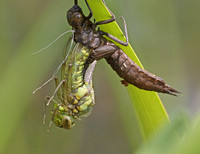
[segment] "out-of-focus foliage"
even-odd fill
[[[166,126],[160,131],[150,140],[142,145],[136,153],[139,154],[147,154],[145,153],[152,154],[161,154],[159,153],[166,154],[190,154],[188,153],[195,154],[199,154],[200,150],[199,144],[200,140],[199,136],[197,135],[200,131],[200,116],[197,116],[193,121],[189,121],[188,117],[182,113],[182,114],[177,115],[174,120],[172,120],[171,124]],[[177,133],[176,134],[176,135],[173,134]]]
[[[73,5],[73,0],[62,0],[58,1],[48,0],[43,0],[27,1],[23,0],[13,1],[0,0],[0,18],[1,22],[0,27],[0,66],[1,70],[0,83],[0,121],[1,125],[0,130],[0,153],[13,153],[14,148],[16,153],[106,153],[130,153],[138,148],[141,143],[141,136],[137,127],[137,121],[133,126],[133,122],[129,123],[134,117],[126,89],[121,85],[117,76],[106,63],[99,62],[94,74],[94,82],[96,98],[96,104],[92,113],[89,117],[78,122],[75,128],[69,131],[63,130],[52,126],[50,134],[46,132],[48,125],[42,125],[44,96],[51,95],[55,87],[52,83],[34,95],[31,94],[34,89],[49,78],[62,60],[62,52],[66,41],[69,35],[62,38],[44,52],[30,57],[30,53],[35,51],[43,47],[52,41],[64,31],[71,29],[67,24],[65,16],[66,11]],[[181,108],[188,111],[193,118],[198,110],[200,97],[199,93],[200,89],[199,64],[200,51],[199,41],[200,31],[199,8],[200,2],[195,0],[188,1],[186,0],[169,1],[163,0],[128,0],[126,1],[117,0],[113,1],[106,1],[108,6],[116,16],[118,22],[123,26],[119,16],[124,16],[127,22],[129,36],[129,40],[135,51],[143,64],[144,68],[157,75],[162,77],[173,87],[182,92],[180,96],[176,97],[160,94],[161,98],[168,112],[170,117]],[[196,139],[195,133],[199,129],[193,121],[191,136],[186,128],[186,135],[189,141],[185,140],[176,148],[177,152],[196,148],[195,144],[200,142]],[[83,0],[80,3],[85,13],[89,13]],[[50,119],[50,112],[52,105],[47,110],[47,119]],[[163,140],[163,146],[167,145],[167,140]]]

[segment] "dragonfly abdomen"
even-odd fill
[[[92,107],[95,103],[94,102],[94,93],[92,85],[92,73],[94,69],[96,63],[95,61],[89,65],[86,66],[86,62],[88,58],[91,51],[92,50],[87,47],[86,47],[79,43],[77,43],[72,51],[70,51],[69,56],[68,55],[64,63],[62,65],[61,74],[61,82],[56,83],[57,87],[60,86],[60,90],[57,92],[58,100],[59,101],[56,101],[51,98],[50,97],[50,101],[52,101],[56,103],[56,104],[52,113],[52,119],[54,122],[58,127],[62,127],[67,129],[71,129],[75,124],[74,119],[80,119],[81,116],[86,116],[90,114],[92,109]]]
[[[171,94],[172,95],[176,95],[173,93],[177,93],[179,92],[172,88],[164,82],[164,80],[149,72],[141,68],[134,62],[119,48],[119,49],[107,58],[106,59],[107,61],[111,66],[117,73],[120,77],[122,77],[125,81],[121,82],[125,85],[132,84],[141,89],[152,91],[160,92],[165,93]]]
[[[76,60],[73,65],[74,67],[74,71],[72,75],[72,90],[75,90],[80,87],[83,86],[84,83],[83,78],[84,80],[83,75],[84,75],[83,72],[85,66],[85,62],[87,59],[89,55],[89,53],[85,50],[81,50],[81,54],[80,52],[76,57]]]
[[[84,71],[85,67],[85,63],[87,60],[91,51],[90,50],[90,49],[78,43],[75,47],[76,48],[80,49],[74,52],[75,54],[74,62],[72,65],[72,69],[73,73],[71,75],[71,94],[69,94],[69,98],[73,98],[68,101],[71,105],[70,107],[72,108],[74,113],[76,116],[85,114],[90,111],[90,106],[94,105],[93,94],[94,96],[93,89],[91,83],[87,83],[84,79],[85,72]]]

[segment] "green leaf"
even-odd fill
[[[172,154],[199,154],[200,152],[200,145],[199,147],[200,140],[199,136],[200,128],[200,115],[196,116],[198,117],[192,118],[194,119],[191,123],[187,125],[187,128],[183,137],[183,140],[180,142],[181,143],[175,146],[176,148],[174,149]]]
[[[154,133],[161,125],[165,123],[169,123],[169,119],[166,111],[159,97],[156,92],[151,92],[139,89],[131,85],[129,85],[127,89],[129,93],[137,118],[141,132],[143,135],[144,139],[146,139]],[[111,15],[102,1],[103,0],[88,0],[88,2],[93,12],[94,17],[96,21],[100,21],[105,20],[111,18]],[[102,30],[109,33],[113,35],[121,40],[125,41],[125,38],[122,32],[116,22],[113,22],[108,24],[100,26],[101,30]],[[116,43],[128,56],[142,68],[144,68],[143,67],[136,55],[130,44],[126,47]]]

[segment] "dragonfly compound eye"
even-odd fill
[[[70,129],[75,126],[75,124],[72,118],[72,117],[66,115],[58,114],[54,116],[54,120],[53,120],[56,126],[60,127],[61,128]]]
[[[57,109],[56,113],[52,112],[53,116],[53,120],[56,126],[61,127],[59,128],[71,129],[75,124],[72,117],[68,115],[68,113],[60,106],[58,110]]]
[[[73,120],[70,116],[64,116],[62,120],[62,124],[63,128],[68,129],[70,129],[75,126],[75,124]]]

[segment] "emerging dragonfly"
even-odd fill
[[[51,101],[55,103],[55,106],[53,111],[52,112],[52,119],[57,126],[62,128],[69,129],[73,127],[75,125],[74,120],[75,119],[79,118],[81,116],[86,116],[91,113],[92,107],[95,104],[94,99],[94,93],[92,85],[92,75],[96,62],[97,61],[93,61],[91,65],[85,65],[90,53],[90,49],[86,47],[79,43],[77,43],[74,48],[67,57],[67,58],[62,65],[61,72],[61,82],[60,80],[59,82],[57,78],[55,78],[56,87],[57,87],[54,93],[56,92],[57,94],[58,100],[57,102],[54,98],[54,94],[51,98],[48,97],[49,101],[47,102],[50,103]]]
[[[61,66],[61,76],[60,80],[55,76],[46,82],[41,86],[34,91],[33,93],[40,89],[53,79],[55,80],[56,88],[52,97],[47,97],[48,103],[47,101],[47,106],[52,102],[55,104],[52,113],[52,121],[59,127],[67,129],[71,129],[75,124],[74,119],[80,119],[81,116],[86,116],[90,114],[93,105],[95,104],[94,99],[94,93],[92,85],[92,76],[96,61],[94,61],[90,64],[86,64],[86,60],[87,60],[92,50],[77,42],[72,51],[69,52],[60,66]],[[57,95],[58,100],[54,99],[55,95]]]
[[[48,101],[47,106],[51,102],[55,103],[54,109],[52,112],[52,121],[59,127],[63,128],[68,129],[72,128],[75,124],[73,119],[80,119],[79,117],[83,116],[87,116],[91,111],[92,107],[94,104],[94,93],[92,85],[92,76],[97,59],[98,60],[105,58],[106,60],[117,73],[121,77],[124,79],[122,83],[125,85],[131,84],[141,89],[165,93],[173,95],[178,92],[165,83],[162,79],[152,74],[147,71],[142,69],[135,63],[117,46],[112,42],[107,40],[104,36],[106,36],[115,42],[119,43],[127,47],[128,43],[127,31],[125,21],[123,18],[125,30],[126,42],[124,42],[109,34],[97,28],[98,25],[107,24],[115,21],[115,17],[110,10],[112,18],[110,19],[93,23],[90,20],[93,14],[90,7],[87,2],[87,0],[85,0],[87,6],[90,12],[88,16],[84,16],[82,9],[78,5],[77,0],[74,0],[74,5],[67,13],[67,17],[68,23],[72,26],[74,38],[73,38],[76,43],[75,47],[70,52],[65,58],[61,65],[61,77],[60,82],[53,74],[53,77],[38,88],[34,92],[41,88],[49,82],[54,78],[56,85],[56,89],[52,97],[47,97]],[[59,100],[53,99],[56,94]]]

